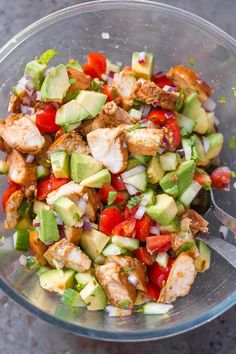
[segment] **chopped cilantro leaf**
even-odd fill
[[[137,205],[141,200],[142,199],[142,195],[138,196],[136,196],[131,198],[128,202],[127,206],[128,208],[132,208],[132,207]]]
[[[236,87],[232,87],[232,92],[235,99],[236,97]]]
[[[180,92],[179,90],[179,95],[177,100],[176,103],[176,110],[178,111],[181,107],[182,102],[182,98],[186,90],[185,88],[181,88]]]
[[[101,88],[99,82],[98,82],[95,80],[93,80],[90,85],[91,90],[96,92],[100,92],[101,90]]]
[[[225,103],[223,104],[227,103],[227,98],[224,96],[220,96],[217,101],[217,102],[221,103]]]
[[[141,105],[145,103],[144,102],[139,100],[134,99],[132,105],[132,107],[137,108]]]
[[[74,78],[70,78],[69,81],[72,86],[76,81],[76,79]]]
[[[231,174],[233,178],[236,178],[236,171],[231,171]]]
[[[80,90],[78,89],[74,90],[73,92],[67,91],[66,95],[64,99],[64,103],[66,103],[74,99],[78,96]]]
[[[139,129],[145,129],[148,127],[144,125],[139,124],[141,123],[136,123],[136,124],[130,127],[131,128],[124,129],[127,131],[125,132],[129,132]]]
[[[60,55],[60,52],[57,51],[53,49],[49,49],[43,53],[38,59],[37,57],[37,61],[41,64],[46,64],[56,55]]]
[[[116,198],[117,194],[117,192],[115,191],[110,191],[108,194],[108,200],[107,204],[110,205],[113,203]]]
[[[195,60],[192,56],[189,60],[189,65],[191,68],[195,66],[196,65],[196,61]]]
[[[235,136],[231,136],[229,140],[229,148],[234,149],[235,147]]]
[[[123,270],[125,274],[126,274],[130,273],[128,272],[134,270],[134,267],[126,267],[128,268],[124,268],[124,270]]]

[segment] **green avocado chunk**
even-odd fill
[[[153,53],[149,52],[145,52],[141,53],[137,52],[134,52],[132,56],[132,71],[133,75],[139,78],[143,78],[147,80],[150,80],[152,75],[153,67],[154,56]],[[143,63],[139,63],[139,58],[140,54],[143,54],[145,57],[145,62]]]
[[[70,167],[69,169],[70,163],[70,156],[64,151],[58,151],[53,153],[52,153],[50,157],[51,157],[51,161],[52,167],[53,172],[56,178],[69,178],[70,176]]]
[[[56,124],[64,126],[69,126],[76,123],[81,122],[81,121],[90,117],[90,113],[78,102],[77,97],[69,102],[63,105],[57,110],[56,117]]]
[[[152,184],[154,184],[160,181],[164,174],[165,173],[162,168],[158,156],[153,156],[155,157],[152,157],[148,164],[147,172],[148,182]]]
[[[156,196],[156,204],[147,207],[146,210],[147,215],[153,220],[161,224],[162,225],[169,225],[176,216],[177,214],[177,207],[174,199],[170,196],[166,194],[161,194]]]
[[[90,258],[94,259],[99,256],[104,248],[110,240],[110,237],[97,230],[93,229],[89,230],[91,231],[84,231],[81,236],[81,240],[80,242],[82,247],[85,252]]]
[[[195,170],[196,164],[193,160],[189,160],[184,162],[180,164],[176,171],[167,173],[160,181],[159,183],[164,192],[175,197],[181,194],[188,188],[191,183],[192,182]]]
[[[79,182],[102,170],[103,166],[100,162],[96,161],[92,156],[78,153],[77,152],[73,152],[71,156],[71,164],[70,162],[71,170],[71,177],[73,181],[78,182]]]
[[[42,83],[44,79],[44,73],[47,67],[48,66],[44,64],[40,64],[37,60],[33,60],[33,61],[27,63],[26,65],[24,74],[30,76],[34,84],[34,87],[36,91],[40,90]]]
[[[73,288],[75,282],[74,278],[75,274],[75,271],[70,269],[64,270],[51,269],[43,272],[39,274],[39,281],[42,288],[49,291],[54,292],[58,292],[56,293],[63,294],[66,288]]]
[[[196,243],[197,246],[199,251],[199,255],[195,260],[195,266],[197,271],[199,272],[203,272],[209,269],[210,265],[211,255],[211,251],[207,245],[203,242],[201,240],[197,240]]]
[[[105,103],[107,99],[107,96],[104,94],[98,92],[81,90],[79,94],[76,98],[76,101],[83,106],[84,109],[88,111],[92,118],[93,118],[98,114],[101,112],[102,107]]]
[[[87,305],[87,309],[90,310],[101,310],[105,308],[107,303],[107,300],[104,292],[102,288],[96,280],[97,279],[93,278],[89,282],[85,287],[80,293],[80,295],[82,299]]]
[[[39,212],[39,218],[40,226],[37,230],[39,235],[40,240],[45,243],[54,242],[58,241],[59,239],[59,233],[56,218],[52,210],[47,210],[42,208]]]
[[[67,91],[70,86],[70,82],[69,79],[65,65],[61,64],[56,67],[53,68],[44,80],[42,84],[41,91],[41,100],[44,101],[55,101],[61,103],[66,94]]]
[[[72,227],[77,223],[80,218],[82,214],[81,212],[75,203],[68,198],[63,196],[59,198],[54,202],[54,204],[55,210],[66,225]]]
[[[207,136],[206,137],[208,140],[210,145],[208,150],[205,156],[206,156],[207,159],[212,159],[218,156],[222,148],[224,140],[224,136],[220,133],[214,133]]]
[[[82,180],[80,184],[83,186],[94,188],[102,188],[103,185],[112,183],[111,182],[111,176],[110,172],[106,169],[103,169],[98,172]]]

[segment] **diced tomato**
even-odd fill
[[[158,251],[159,252],[167,252],[171,247],[171,243],[169,242],[164,246],[159,248]]]
[[[114,101],[118,96],[118,92],[116,88],[108,85],[104,85],[102,91],[103,94],[107,95],[107,99],[108,103],[110,101]]]
[[[152,80],[155,84],[161,88],[162,88],[167,85],[168,86],[173,86],[173,84],[171,80],[163,73],[161,72],[162,73],[157,73],[153,75]]]
[[[101,75],[106,72],[106,58],[104,54],[98,53],[89,53],[87,56],[87,63],[83,65],[83,69],[85,73],[93,77],[94,78],[96,77],[101,78]]]
[[[10,196],[17,190],[21,188],[20,185],[17,184],[11,181],[10,182],[9,187],[3,192],[2,199],[2,204],[3,210],[5,210],[7,202]]]
[[[150,282],[148,283],[147,284],[147,288],[145,293],[145,297],[146,296],[155,301],[157,301],[159,297],[160,293],[160,288],[156,285],[151,282]]]
[[[134,216],[136,213],[138,209],[138,206],[134,206],[131,208],[126,207],[124,212],[124,216],[126,220],[129,220],[134,218]]]
[[[171,234],[160,234],[162,235],[154,236],[150,236],[146,238],[147,248],[150,252],[153,252],[158,250],[164,246],[168,243],[170,242],[171,238]]]
[[[222,166],[217,168],[211,173],[210,178],[211,176],[212,185],[213,187],[218,189],[221,190],[229,190],[230,186],[230,183],[232,174],[229,168],[227,167]]]
[[[126,188],[125,183],[124,183],[120,174],[112,174],[111,181],[112,186],[114,187],[116,191],[126,191]]]
[[[36,125],[40,131],[40,132],[45,133],[51,133],[55,132],[61,128],[61,127],[56,124],[55,121],[57,109],[50,103],[44,103],[41,107],[36,110]]]
[[[67,178],[62,178],[60,179],[56,178],[52,173],[52,175],[44,179],[39,181],[37,185],[37,198],[38,200],[42,200],[46,199],[47,195],[54,190],[67,183],[71,180]]]
[[[210,176],[206,173],[200,173],[196,171],[194,175],[194,178],[193,179],[201,185],[206,188],[209,188],[210,187],[212,182],[211,183],[211,179]]]
[[[175,149],[180,145],[181,137],[180,133],[180,129],[177,123],[178,122],[173,121],[173,122],[166,123],[163,127],[163,131],[166,138],[168,142],[169,147],[174,150]]]
[[[134,234],[135,230],[136,220],[134,219],[132,220],[127,220],[123,221],[115,226],[112,231],[112,235],[117,235],[127,237],[132,237]]]
[[[148,114],[147,119],[155,124],[161,125],[161,126],[165,124],[176,120],[176,116],[172,111],[168,110],[157,109],[152,111]]]
[[[143,242],[145,242],[147,237],[150,236],[150,228],[151,220],[145,213],[142,218],[136,222],[136,238]]]
[[[125,201],[126,199],[127,201],[127,197],[126,195],[116,191],[114,187],[110,185],[105,185],[100,189],[99,194],[101,199],[106,203],[108,202],[109,194],[109,192],[116,192],[117,194],[115,199],[113,203],[120,203]]]
[[[143,264],[147,265],[151,265],[155,262],[154,261],[151,254],[147,251],[146,247],[139,247],[135,252],[135,254],[138,260],[140,260]]]
[[[155,262],[154,264],[149,267],[148,268],[148,276],[151,282],[158,286],[160,288],[162,288],[164,286],[165,282],[167,279],[170,272],[173,261],[169,259],[167,267],[165,268],[162,267]]]
[[[108,209],[103,210],[100,216],[99,223],[99,230],[104,233],[108,235],[112,235],[112,231],[116,225],[123,221],[124,221],[124,217],[120,211],[118,210],[120,209],[114,208],[113,207]]]

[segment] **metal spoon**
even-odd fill
[[[232,244],[222,239],[215,236],[210,235],[204,235],[200,233],[195,237],[201,240],[218,253],[224,258],[236,269],[236,247]],[[212,211],[219,221],[231,231],[236,237],[236,219],[228,214],[219,207],[215,202],[214,196],[212,190],[210,190],[211,208]]]

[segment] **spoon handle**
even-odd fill
[[[205,243],[210,247],[213,249],[225,259],[236,269],[236,247],[230,243],[229,243],[224,240],[220,238],[212,237],[207,237],[203,236],[203,238],[200,233],[196,238],[199,239]]]
[[[210,190],[211,199],[212,203],[212,210],[214,214],[220,222],[230,230],[231,230],[234,235],[235,237],[236,235],[236,218],[235,218],[228,214],[220,208],[219,208],[215,202],[214,196],[212,190]]]

